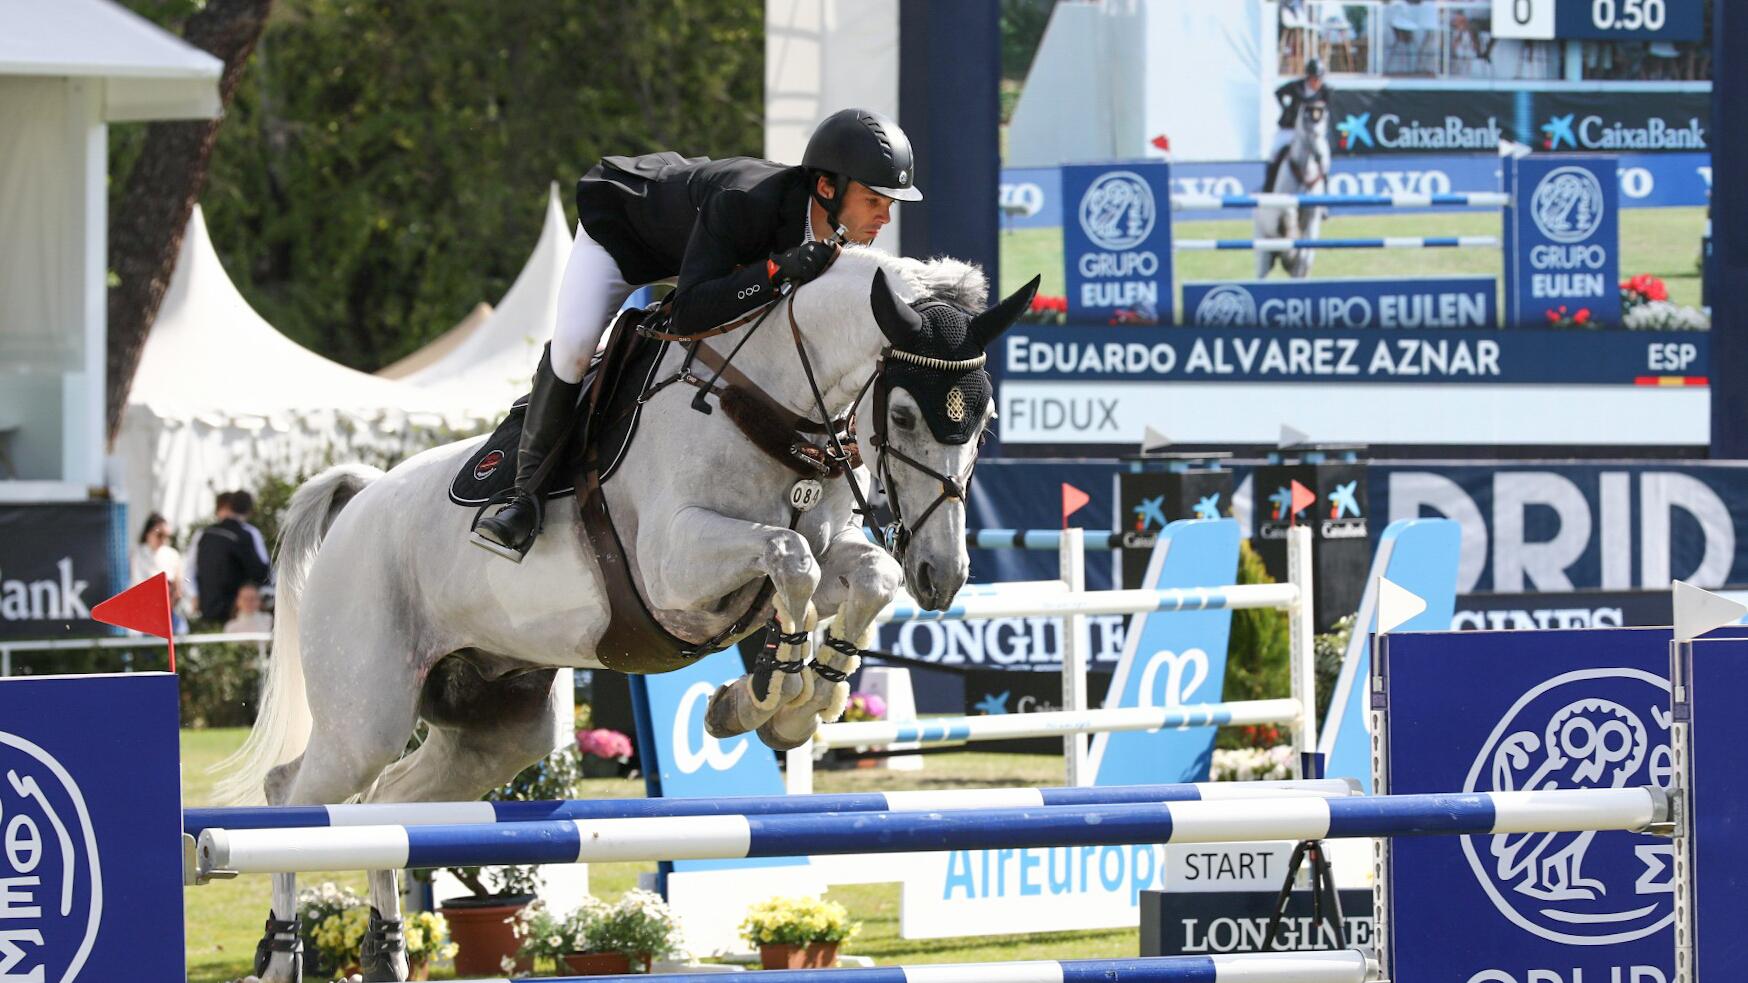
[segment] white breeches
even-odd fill
[[[555,375],[567,383],[580,383],[601,341],[608,323],[638,285],[628,284],[612,256],[579,225],[562,281],[557,302],[557,319],[551,345],[551,361]]]
[[[1292,128],[1277,128],[1271,148],[1266,159],[1270,161],[1284,148],[1289,147],[1293,142],[1296,131]]]

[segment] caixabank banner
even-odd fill
[[[128,587],[123,506],[109,502],[0,505],[0,639],[63,638],[73,636],[114,634],[114,630],[90,620],[89,607]]]
[[[1501,140],[1509,140],[1540,152],[1598,151],[1649,154],[1710,152],[1710,92],[1629,93],[1589,91],[1546,91],[1448,88],[1426,89],[1393,86],[1386,89],[1365,90],[1337,87],[1331,98],[1332,148],[1339,156],[1446,153],[1496,153]]]
[[[1157,161],[1104,165],[1079,165],[1062,168],[1062,186],[1071,220],[1064,223],[1064,251],[1070,320],[1082,322],[1171,323],[1173,308],[1170,181],[1168,165]]]
[[[1556,158],[1526,157],[1505,160],[1505,189],[1513,202],[1505,211],[1504,247],[1507,326],[1523,328],[1616,325],[1620,319],[1618,181],[1613,158],[1565,156]]]

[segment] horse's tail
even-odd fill
[[[272,769],[300,757],[308,742],[311,719],[307,700],[298,635],[298,606],[307,576],[323,539],[340,511],[362,490],[384,474],[381,470],[358,463],[329,468],[300,487],[293,495],[282,522],[276,557],[277,582],[273,642],[256,722],[243,746],[211,770],[226,773],[214,786],[214,801],[224,805],[258,804],[264,800],[265,782]]]

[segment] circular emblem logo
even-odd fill
[[[1668,787],[1673,779],[1668,682],[1653,674],[1632,669],[1591,669],[1562,674],[1524,693],[1500,720],[1470,770],[1464,791],[1532,791],[1541,789],[1612,788],[1652,785]],[[1533,936],[1568,945],[1607,945],[1643,938],[1670,924],[1674,916],[1673,845],[1653,837],[1622,832],[1520,833],[1462,837],[1462,848],[1475,877],[1501,914]]]
[[[789,501],[792,508],[802,512],[808,511],[815,507],[821,500],[823,496],[823,487],[819,481],[809,478],[804,478],[795,482],[789,493]]]
[[[1198,325],[1214,327],[1258,327],[1256,303],[1253,297],[1245,288],[1232,285],[1222,285],[1211,289],[1202,299],[1195,310],[1194,319]]]
[[[16,930],[9,946],[0,932],[0,978],[32,979],[52,983],[68,983],[78,977],[94,946],[101,918],[102,886],[96,837],[83,795],[69,772],[41,747],[21,737],[0,731],[0,886],[1,912],[10,912],[17,921],[0,923]]]
[[[495,473],[507,458],[503,451],[494,449],[484,456],[476,465],[473,471],[473,477],[477,480],[483,480]]]
[[[1143,243],[1152,232],[1156,218],[1155,198],[1145,179],[1130,171],[1112,171],[1104,174],[1094,180],[1082,197],[1079,207],[1079,219],[1083,232],[1099,247],[1109,250],[1126,250]]]
[[[1574,243],[1587,239],[1599,229],[1605,216],[1602,186],[1592,171],[1581,167],[1567,166],[1554,169],[1542,178],[1532,194],[1529,207],[1533,221],[1542,234],[1557,242]]]
[[[945,399],[945,412],[948,419],[955,423],[962,422],[966,417],[966,402],[963,392],[955,386],[949,389]]]

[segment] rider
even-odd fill
[[[1313,57],[1307,61],[1305,78],[1290,81],[1277,88],[1275,96],[1282,109],[1275,138],[1268,157],[1268,166],[1263,188],[1266,193],[1273,189],[1277,173],[1294,139],[1300,111],[1311,104],[1320,104],[1327,108],[1331,90],[1325,83],[1323,69],[1319,58]]]
[[[473,541],[491,551],[518,561],[541,530],[535,475],[574,415],[585,375],[611,316],[637,286],[678,277],[672,300],[672,332],[691,335],[730,321],[775,299],[783,285],[807,283],[826,269],[839,242],[871,244],[890,219],[893,200],[920,201],[910,140],[892,119],[869,109],[844,109],[825,118],[811,135],[799,167],[753,158],[684,158],[673,152],[603,159],[578,182],[577,199],[580,229],[560,288],[556,333],[537,367],[520,441],[515,490],[507,506],[479,521]]]

